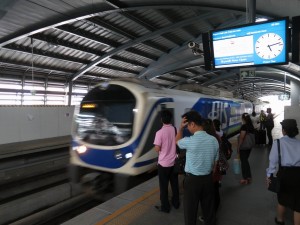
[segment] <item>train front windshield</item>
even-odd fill
[[[98,145],[111,146],[119,145],[124,143],[130,139],[132,135],[132,131],[134,115],[134,111],[136,103],[134,95],[126,88],[116,85],[109,85],[104,91],[101,87],[97,87],[92,90],[84,97],[80,106],[80,111],[76,118],[76,133],[77,137],[87,143]]]

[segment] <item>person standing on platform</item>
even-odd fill
[[[220,120],[216,119],[214,119],[213,122],[213,124],[215,128],[215,130],[217,134],[221,139],[223,135],[224,134],[222,130],[221,129],[221,124]]]
[[[215,211],[217,212],[218,209],[220,204],[220,195],[219,191],[220,185],[222,179],[222,175],[219,167],[218,165],[216,169],[216,170],[213,171],[213,178],[215,194]],[[220,160],[220,151],[221,137],[217,134],[213,121],[210,119],[206,119],[203,123],[203,127],[204,131],[210,135],[215,137],[217,140],[219,144],[219,158]],[[218,160],[217,165],[219,164],[219,161]]]
[[[240,184],[247,184],[251,183],[252,179],[252,177],[250,165],[248,159],[250,155],[252,149],[251,148],[245,149],[240,149],[243,142],[245,141],[247,133],[248,134],[254,134],[254,128],[252,122],[248,113],[243,113],[242,115],[242,119],[243,125],[241,126],[239,138],[238,143],[237,151],[240,156],[241,163],[241,167],[243,179],[240,180]]]
[[[280,189],[277,195],[278,202],[277,209],[277,216],[275,219],[275,223],[279,225],[284,225],[284,219],[286,207],[294,211],[294,225],[300,225],[300,141],[294,137],[299,133],[296,120],[292,119],[285,119],[281,122],[282,128],[282,132],[283,136],[280,140],[280,144],[281,164],[283,171],[281,174],[280,185]],[[278,154],[278,150],[277,141],[274,141],[271,150],[269,157],[269,166],[266,171],[267,173],[267,185],[271,184],[270,183],[270,176],[276,172],[279,159]]]
[[[259,118],[258,118],[256,113],[254,110],[251,115],[251,119],[253,126],[256,131],[258,131],[260,127],[259,122],[260,124]]]
[[[273,127],[274,129],[274,116],[271,111],[272,111],[271,108],[267,108],[267,114],[266,118],[265,125],[267,131],[268,143],[269,146],[272,147],[273,142],[272,131]]]
[[[260,130],[264,130],[265,129],[265,125],[266,115],[264,111],[265,110],[261,110],[261,112],[259,116],[260,128]]]
[[[178,174],[174,170],[174,165],[176,157],[176,144],[175,139],[176,133],[176,129],[171,123],[173,116],[171,112],[167,110],[163,110],[161,113],[161,120],[164,126],[160,130],[156,132],[155,141],[154,139],[155,151],[159,153],[158,160],[158,173],[160,190],[160,194],[161,206],[155,206],[155,208],[162,212],[169,213],[170,211],[170,205],[168,197],[168,186],[170,181],[172,192],[172,203],[174,208],[178,209],[180,204],[179,199],[179,193]]]
[[[216,163],[218,160],[218,154],[219,144],[216,138],[206,133],[203,129],[201,115],[195,111],[186,112],[182,117],[181,124],[176,136],[177,145],[178,145],[180,149],[186,149],[186,162],[185,169],[186,175],[184,185],[184,213],[185,225],[197,225],[197,220],[198,206],[200,201],[204,219],[206,225],[216,225],[216,216],[214,206],[214,187],[212,175],[213,170],[216,169]],[[183,131],[186,126],[192,136],[183,138]]]

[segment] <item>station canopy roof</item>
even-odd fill
[[[66,83],[70,82],[93,85],[102,80],[121,78],[130,78],[147,79],[167,88],[194,89],[212,90],[231,94],[235,97],[253,100],[259,97],[269,95],[277,95],[290,92],[290,80],[298,80],[300,76],[299,66],[292,63],[286,65],[267,67],[256,67],[256,77],[247,77],[240,81],[238,69],[205,70],[202,50],[202,34],[212,30],[245,24],[248,10],[246,1],[228,0],[135,0],[0,0],[0,76],[9,78],[17,76],[30,77],[34,75],[34,79],[38,79]],[[300,9],[300,0],[262,0],[256,2],[256,18],[271,19],[298,16]],[[199,43],[199,51],[195,55],[188,46],[189,41]]]

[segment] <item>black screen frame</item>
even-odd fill
[[[289,18],[287,17],[281,17],[283,18],[269,20],[267,21],[256,23],[250,23],[242,25],[235,26],[219,29],[209,31],[210,44],[211,54],[211,61],[213,70],[220,70],[224,69],[225,70],[238,68],[253,67],[271,66],[276,65],[285,65],[289,63],[289,57],[288,55],[290,43],[290,35],[288,31],[289,23]],[[284,54],[285,52],[285,58],[284,62],[274,63],[255,64],[251,65],[236,65],[236,67],[233,63],[232,66],[220,67],[216,67],[215,63],[214,50],[213,33],[223,31],[234,29],[249,27],[264,24],[276,22],[281,21],[282,21],[285,20],[285,49]]]

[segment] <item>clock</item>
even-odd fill
[[[257,40],[255,44],[255,51],[258,56],[263,59],[272,59],[280,55],[283,49],[284,44],[283,40],[278,34],[272,33],[268,33],[261,35]]]

